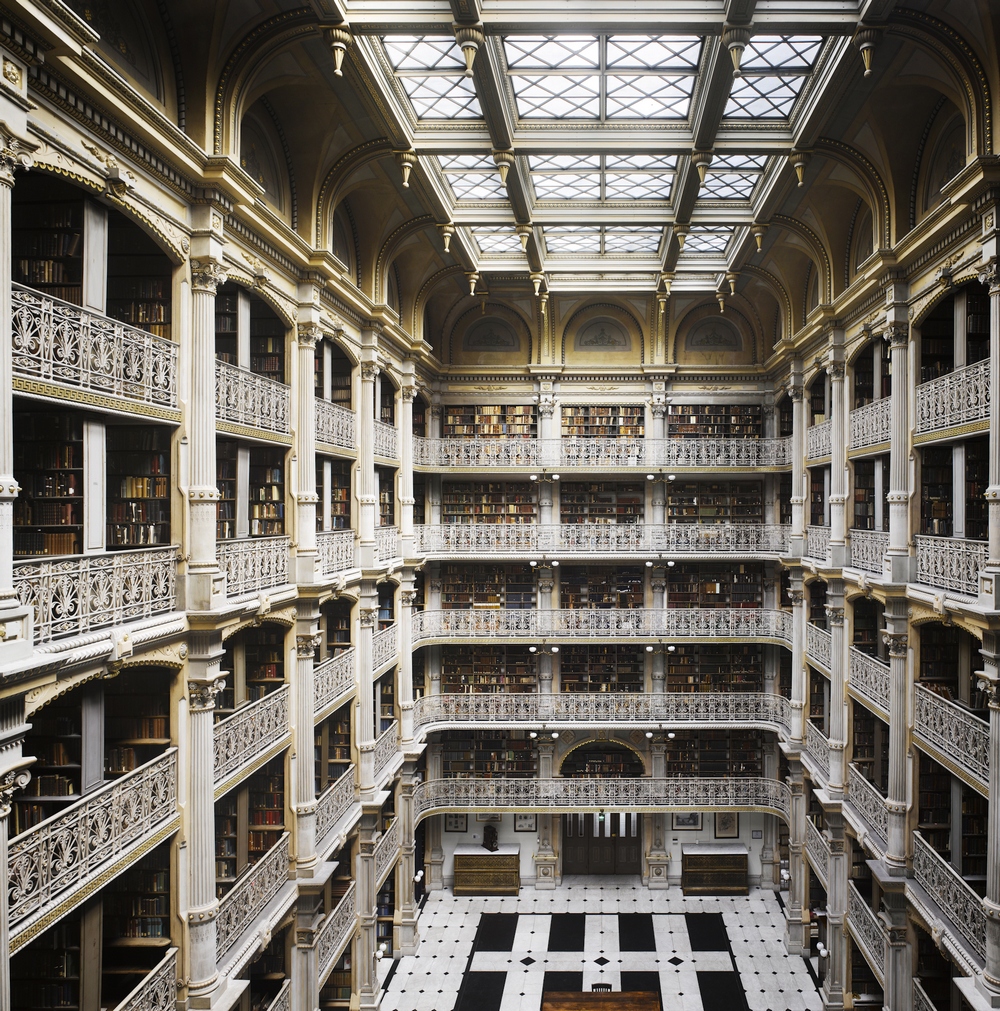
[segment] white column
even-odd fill
[[[374,331],[362,330],[362,338],[367,340],[362,350],[360,405],[357,418],[358,432],[358,447],[356,489],[358,508],[359,561],[362,569],[373,569],[375,564],[375,532],[377,516],[377,489],[374,459],[374,436],[375,382],[380,370],[375,362]]]
[[[988,567],[992,570],[1000,570],[1000,440],[997,436],[1000,431],[1000,396],[991,396],[990,403],[989,478],[989,485],[986,492],[988,504],[988,525],[989,546]],[[990,307],[990,391],[1000,390],[1000,269],[997,258],[993,258],[979,279],[989,285]],[[997,242],[992,213],[990,219],[994,246]],[[994,594],[998,592],[994,576]]]
[[[909,491],[909,443],[908,394],[909,387],[908,360],[909,330],[906,323],[890,323],[889,330],[892,376],[890,431],[890,485],[887,497],[889,505],[889,543],[888,554],[889,576],[893,582],[907,582],[909,577],[910,500]]]
[[[790,555],[801,556],[804,546],[806,515],[805,507],[807,500],[805,461],[806,445],[806,404],[802,385],[801,362],[796,360],[793,364],[788,397],[792,400],[793,412],[792,456],[792,493],[790,499],[792,514]]]
[[[413,478],[413,403],[417,393],[417,388],[413,381],[412,374],[404,374],[401,390],[398,425],[399,450],[400,454],[399,487],[400,502],[399,525],[402,558],[413,558],[414,523],[413,518],[415,504]],[[412,367],[412,363],[407,362],[403,364]]]
[[[296,813],[296,833],[295,842],[297,877],[312,877],[318,862],[316,847],[316,796],[314,730],[314,666],[316,649],[321,639],[318,629],[318,613],[313,600],[303,600],[299,603],[296,630],[296,678],[292,685],[295,724],[293,729],[294,769],[294,794],[292,805]]]
[[[359,626],[356,651],[356,677],[358,689],[355,707],[357,718],[355,739],[360,758],[360,788],[363,799],[374,794],[374,748],[376,736],[375,729],[373,651],[373,639],[378,610],[375,583],[365,579],[361,585],[359,613]]]
[[[842,795],[845,781],[845,761],[847,733],[847,707],[846,686],[848,679],[847,666],[849,659],[845,641],[844,605],[844,585],[841,579],[831,579],[828,584],[828,603],[826,607],[831,637],[830,676],[830,699],[829,746],[830,764],[828,791],[833,796]]]
[[[378,809],[365,810],[359,825],[359,848],[355,867],[356,899],[358,918],[358,928],[355,936],[354,955],[357,962],[356,975],[360,1008],[376,1008],[379,1001],[379,989],[375,953],[377,949],[376,914],[377,896],[374,853],[378,836]]]
[[[801,569],[792,569],[791,574],[789,595],[792,605],[792,676],[790,706],[791,712],[791,740],[799,748],[804,747],[805,723],[808,715],[805,652],[806,630],[806,612]]]
[[[826,810],[826,833],[829,837],[830,851],[828,867],[827,914],[827,936],[826,945],[828,949],[827,969],[822,986],[824,1011],[843,1007],[847,970],[846,920],[848,892],[848,844],[844,837],[843,816],[839,811]]]
[[[399,600],[399,614],[397,622],[399,653],[397,697],[400,711],[400,733],[401,745],[404,751],[412,744],[413,734],[413,677],[412,658],[413,648],[411,643],[413,606],[416,600],[416,593],[413,589],[413,570],[408,568],[403,570]]]
[[[808,872],[804,858],[806,807],[802,767],[798,760],[790,757],[789,762],[790,815],[789,820],[789,879],[788,896],[785,908],[786,925],[785,934],[785,947],[790,954],[801,954],[808,951],[808,939],[803,920],[803,910],[807,908],[806,893]]]
[[[908,600],[900,597],[891,597],[886,600],[885,619],[887,628],[882,638],[888,648],[890,669],[889,700],[889,769],[886,805],[888,812],[888,831],[886,863],[890,876],[905,876],[908,837],[907,826],[907,789],[909,773],[908,750],[908,730],[911,721],[908,709],[909,689],[907,620]]]
[[[832,564],[841,568],[846,562],[846,518],[845,514],[846,492],[846,454],[845,367],[843,361],[832,361],[828,367],[831,384],[831,434],[830,503],[831,545],[830,552]]]
[[[315,581],[317,568],[316,508],[319,500],[316,487],[316,454],[314,372],[315,349],[322,336],[318,323],[299,323],[297,331],[296,360],[297,368],[296,413],[295,450],[297,459],[296,518],[296,562],[297,582],[308,585]]]
[[[420,777],[415,772],[415,763],[407,762],[404,766],[400,784],[397,816],[400,820],[401,836],[400,853],[396,869],[396,918],[399,930],[394,930],[394,955],[415,955],[419,942],[419,937],[417,920],[418,912],[414,889],[415,861],[413,798],[414,788]]]
[[[984,668],[979,677],[979,686],[989,698],[989,794],[990,798],[987,843],[987,873],[986,896],[983,901],[986,918],[986,961],[983,977],[977,977],[977,987],[987,998],[991,1007],[1000,1007],[1000,804],[996,800],[1000,795],[1000,635],[995,631],[984,631],[982,653]]]

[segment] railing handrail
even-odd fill
[[[957,703],[948,699],[917,682],[914,686],[915,692],[915,714],[913,731],[915,736],[935,746],[984,785],[989,783],[989,724]],[[943,732],[949,723],[956,729],[952,737]]]
[[[177,982],[176,965],[178,949],[170,948],[160,962],[149,971],[146,975],[115,1007],[112,1011],[173,1011],[177,993]]]
[[[215,375],[217,416],[223,420],[250,426],[260,431],[288,434],[290,430],[290,403],[291,389],[289,385],[231,363],[217,360]],[[235,388],[239,393],[236,403],[226,402],[223,392]],[[248,391],[253,391],[253,396],[247,401],[243,395]]]
[[[285,736],[290,730],[289,711],[290,685],[285,683],[273,691],[241,707],[215,724],[213,728],[214,758],[214,774],[216,786],[223,782],[252,757],[260,753]],[[235,738],[235,747],[226,752],[226,741]],[[229,733],[236,728],[241,728],[249,724],[249,732],[238,731],[235,735]]]
[[[830,852],[829,847],[820,830],[808,816],[805,821],[806,835],[806,851],[813,859],[813,869],[823,886],[827,887],[829,875],[829,864]]]
[[[980,361],[957,369],[916,386],[915,393],[916,425],[915,432],[922,433],[943,429],[975,420],[988,419],[991,399],[989,357]],[[982,393],[981,398],[969,393]]]
[[[871,966],[876,970],[880,982],[884,981],[884,968],[885,948],[883,931],[875,914],[868,903],[858,890],[854,882],[848,880],[848,923],[875,965]]]
[[[340,695],[345,693],[353,687],[354,677],[355,647],[351,645],[341,650],[338,654],[328,657],[313,667],[314,691],[314,709],[317,713]],[[321,684],[328,679],[330,688],[322,694],[319,689]]]
[[[316,838],[320,844],[343,815],[351,806],[355,798],[355,766],[351,763],[334,782],[333,780],[316,800]]]
[[[287,534],[264,536],[253,536],[218,540],[216,550],[220,567],[225,569],[227,576],[227,595],[231,596],[284,585],[288,582],[290,557],[291,539]],[[250,571],[242,574],[238,573],[235,585],[230,585],[229,573],[237,568],[240,560],[251,562]],[[257,572],[255,564],[259,562],[269,562]],[[268,561],[267,554],[273,549],[272,557]]]
[[[885,798],[881,793],[862,773],[854,763],[850,763],[848,767],[847,800],[868,822],[884,842],[888,840],[888,812],[885,806]]]
[[[376,737],[372,747],[374,758],[374,773],[376,777],[384,770],[397,752],[396,747],[398,732],[399,721],[394,719],[390,725]]]
[[[889,664],[869,654],[852,644],[848,649],[850,677],[850,686],[868,699],[881,707],[887,713],[889,709]],[[877,686],[872,690],[872,681]]]
[[[914,536],[917,566],[916,582],[935,587],[949,589],[968,596],[976,596],[979,591],[978,579],[980,570],[986,567],[988,556],[988,542],[966,538],[945,537],[933,535],[919,534]]]
[[[320,987],[324,984],[330,973],[342,947],[350,937],[357,920],[356,899],[356,885],[353,880],[334,908],[328,912],[315,938],[315,943],[317,954],[317,971]]]

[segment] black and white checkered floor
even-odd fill
[[[567,878],[559,889],[547,892],[524,888],[518,897],[455,898],[448,890],[430,893],[420,918],[421,943],[417,955],[403,957],[395,966],[382,999],[382,1011],[539,1011],[543,989],[589,991],[593,983],[610,983],[614,991],[659,989],[664,1011],[820,1011],[822,1002],[803,958],[787,955],[783,947],[784,918],[774,892],[754,889],[748,897],[683,897],[678,889],[651,891],[629,878]]]

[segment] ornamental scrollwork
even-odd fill
[[[906,659],[908,651],[908,638],[906,633],[892,633],[884,631],[882,635],[883,642],[887,647],[890,657],[900,659]]]
[[[829,621],[832,626],[842,626],[844,622],[845,611],[844,607],[826,604],[825,609]]]
[[[297,336],[298,344],[303,348],[315,348],[318,342],[322,341],[323,335],[321,327],[317,323],[312,322],[308,323],[300,323],[297,327]]]
[[[221,261],[210,259],[191,259],[191,277],[193,290],[209,293],[215,295],[218,287],[227,280],[227,268]]]
[[[359,620],[361,628],[374,628],[378,612],[378,608],[371,608],[365,607],[359,609]]]
[[[17,170],[30,168],[32,164],[32,153],[35,149],[34,145],[30,145],[10,133],[0,125],[0,185],[14,186],[14,175]]]
[[[363,362],[360,367],[360,371],[362,380],[368,382],[374,382],[381,370],[377,364],[373,362]]]
[[[405,590],[400,592],[400,602],[402,607],[412,607],[415,603],[417,599],[417,594],[415,591]]]
[[[224,678],[217,678],[210,681],[200,681],[190,680],[188,684],[189,706],[192,712],[214,710],[216,697],[226,688],[226,682]]]
[[[15,792],[24,789],[30,780],[30,772],[25,768],[12,769],[0,775],[0,819],[6,818],[10,813]]]
[[[891,348],[907,348],[909,341],[909,329],[908,324],[896,321],[888,323],[887,334]]]
[[[298,658],[303,659],[310,659],[314,657],[317,649],[322,639],[320,635],[313,633],[296,636],[296,649]]]

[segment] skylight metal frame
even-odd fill
[[[541,229],[547,255],[556,257],[566,255],[603,256],[615,253],[620,256],[649,258],[660,255],[664,236],[664,225],[637,225],[601,224],[597,225],[545,225]]]
[[[536,202],[590,201],[602,204],[644,202],[667,204],[671,199],[676,173],[677,159],[674,155],[642,154],[579,154],[558,153],[547,155],[528,155],[526,165]],[[558,195],[558,185],[568,186],[570,195]]]
[[[484,121],[483,113],[472,78],[465,75],[465,59],[454,37],[450,35],[428,33],[423,35],[379,35],[382,52],[395,82],[407,100],[418,123],[461,120],[469,122]]]
[[[741,58],[741,75],[733,80],[733,84],[723,115],[723,120],[744,121],[748,120],[789,121],[795,106],[824,49],[826,40],[823,35],[771,35],[762,33],[751,38]]]

